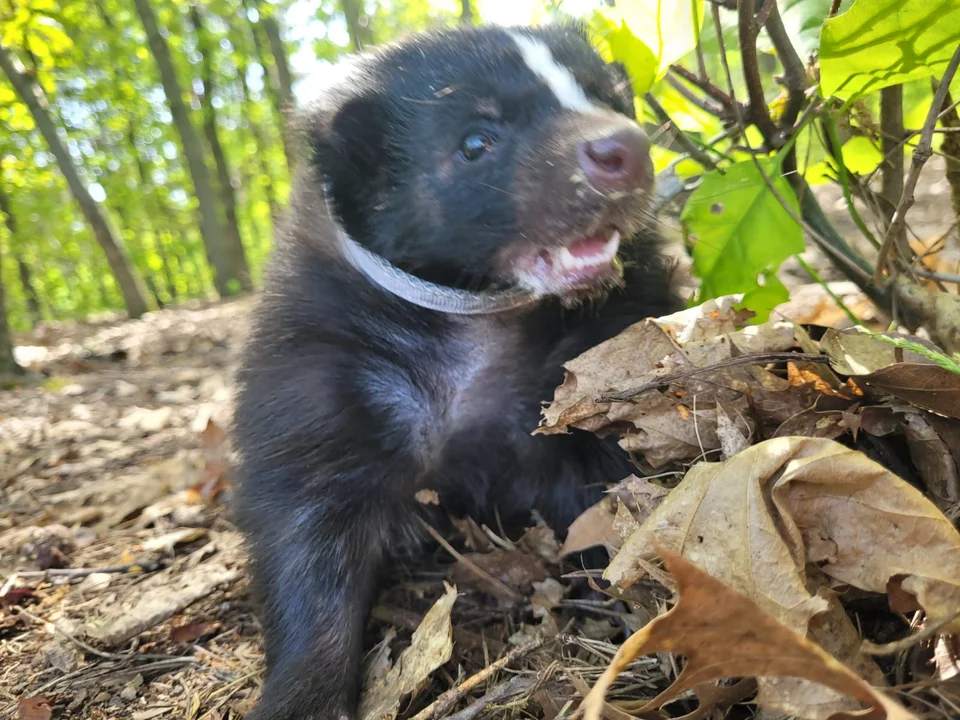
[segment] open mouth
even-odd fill
[[[542,249],[535,254],[521,259],[516,266],[516,274],[520,283],[537,293],[547,295],[563,294],[573,291],[591,288],[620,279],[621,269],[617,257],[621,236],[615,228],[600,233],[579,237],[564,245]]]

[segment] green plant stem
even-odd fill
[[[822,124],[827,134],[831,148],[830,149],[838,168],[838,177],[850,215],[861,232],[871,243],[876,248],[880,248],[880,243],[866,225],[854,204],[847,170],[843,156],[842,148],[834,119],[827,111],[822,117]]]
[[[822,279],[812,266],[810,266],[799,254],[794,256],[805,272],[807,272],[814,281],[821,286],[824,290],[855,325],[862,326],[862,322],[842,300],[842,299],[833,292],[826,281]]]

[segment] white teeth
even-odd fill
[[[615,257],[619,247],[620,235],[619,231],[613,231],[610,237],[599,252],[588,256],[574,256],[566,246],[552,253],[555,262],[562,270],[580,270],[587,267],[591,267],[609,263]]]

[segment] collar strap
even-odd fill
[[[347,235],[339,226],[335,225],[340,248],[346,261],[375,285],[395,296],[424,309],[455,315],[489,315],[516,309],[537,302],[538,298],[529,291],[517,288],[488,292],[473,292],[448,287],[425,281],[401,270],[361,245]]]

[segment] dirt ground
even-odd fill
[[[262,665],[258,628],[245,578],[243,542],[229,521],[230,453],[226,433],[230,419],[231,381],[253,300],[189,306],[152,313],[137,321],[107,319],[79,324],[49,324],[20,339],[19,357],[37,374],[25,386],[0,393],[0,718],[133,718],[241,718],[257,697]],[[421,566],[406,568],[376,609],[372,643],[398,627],[401,647],[443,589],[441,579],[461,575],[460,589],[474,590],[455,612],[456,664],[445,666],[435,681],[441,691],[487,666],[507,649],[535,643],[514,682],[556,718],[584,683],[593,683],[612,656],[629,622],[608,603],[587,595],[562,600],[559,613],[538,612],[538,595],[548,594],[563,571],[545,560],[554,550],[533,534],[516,544],[504,542],[497,572],[514,572],[516,585],[530,592],[519,604],[490,602],[491,587],[466,579],[443,548]],[[919,236],[930,239],[948,230],[947,194],[935,174],[925,183],[911,216]],[[784,312],[801,321],[805,314],[845,322],[821,289],[795,275],[794,301]],[[677,668],[665,655],[635,663],[614,692],[662,687]],[[537,629],[555,623],[550,634],[567,640],[561,664],[557,650],[537,645]],[[842,199],[828,188],[822,196],[832,215],[843,218]],[[835,286],[851,304],[868,312],[862,297],[845,283]],[[410,716],[437,695],[426,691],[404,713]],[[486,541],[469,535],[476,529],[464,529],[464,544]]]

